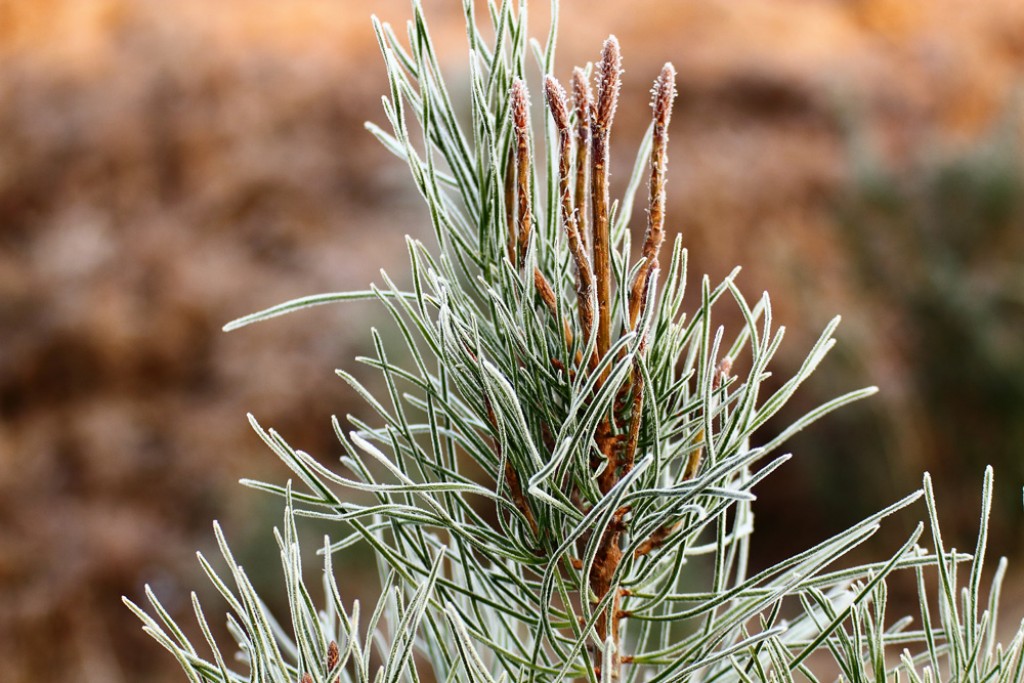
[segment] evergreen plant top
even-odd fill
[[[473,0],[466,0],[470,116],[461,118],[445,84],[420,3],[414,1],[406,45],[388,25],[374,22],[391,86],[383,105],[391,131],[367,125],[386,147],[408,162],[434,228],[435,246],[408,239],[410,286],[401,289],[387,274],[370,291],[320,295],[283,304],[228,325],[229,330],[309,305],[374,297],[393,316],[403,348],[393,349],[373,330],[375,357],[359,359],[380,372],[384,394],[377,396],[344,371],[338,372],[378,415],[373,425],[350,417],[351,430],[333,422],[345,454],[333,469],[251,420],[254,428],[294,474],[288,483],[243,482],[285,498],[283,531],[277,531],[289,614],[272,616],[215,526],[227,571],[200,555],[200,563],[228,604],[227,625],[238,646],[234,661],[224,657],[197,599],[194,611],[207,643],[199,651],[147,587],[151,613],[127,601],[151,635],[178,659],[190,681],[303,683],[391,681],[787,681],[839,676],[844,681],[1024,681],[1024,629],[1005,646],[997,644],[999,588],[1007,566],[1001,560],[989,597],[981,596],[981,579],[993,474],[985,472],[981,533],[972,556],[943,548],[928,475],[921,489],[822,543],[753,575],[748,568],[756,486],[790,458],[778,450],[793,432],[875,389],[853,391],[817,408],[776,435],[760,439],[761,428],[784,405],[832,347],[837,318],[828,325],[795,375],[768,391],[769,363],[782,341],[767,294],[752,303],[737,289],[736,271],[715,287],[705,276],[685,315],[686,249],[676,235],[662,271],[669,122],[676,93],[676,72],[667,63],[654,82],[652,119],[624,196],[614,201],[609,192],[610,141],[622,74],[619,44],[609,36],[597,63],[572,71],[570,98],[554,75],[555,25],[543,45],[527,38],[526,3],[487,4],[489,16],[479,20]],[[919,547],[924,523],[885,561],[852,567],[842,558],[876,532],[885,517],[924,498],[932,549]],[[331,561],[336,553],[365,542],[374,551],[381,583],[380,600],[368,610],[345,600]],[[322,596],[308,587],[296,534],[300,517],[328,520],[336,531],[322,543]],[[892,619],[886,614],[887,577],[898,569],[917,573],[921,618]],[[634,197],[646,180],[647,223],[637,261],[629,256]],[[712,323],[713,309],[735,305],[745,324],[733,334]],[[544,124],[532,126],[528,84],[540,70]]]

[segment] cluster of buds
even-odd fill
[[[621,55],[618,42],[613,35],[605,41],[593,90],[585,69],[575,68],[572,78],[572,101],[554,75],[544,79],[546,102],[557,133],[559,217],[576,271],[576,327],[582,336],[582,347],[594,349],[587,359],[577,354],[575,371],[595,371],[612,347],[613,323],[613,284],[609,177],[610,137],[621,88]],[[646,352],[646,330],[637,329],[648,306],[652,304],[658,273],[658,259],[664,236],[668,129],[676,91],[674,66],[666,63],[655,82],[653,93],[653,134],[650,166],[648,222],[634,281],[618,285],[628,288],[628,311],[617,332],[639,334],[639,354]],[[529,105],[526,84],[517,78],[510,89],[510,109],[514,142],[505,178],[509,260],[524,268],[534,222],[530,185],[531,174]],[[594,436],[596,452],[592,462],[602,494],[607,494],[633,466],[639,441],[644,395],[643,376],[637,367],[618,392],[617,409],[598,424]],[[600,601],[607,594],[622,557],[620,545],[624,525],[620,521],[605,528],[588,580],[592,593]],[[540,300],[556,320],[560,310],[556,291],[538,267],[531,273]],[[611,619],[601,618],[596,625],[598,637],[619,642],[620,596],[614,596]],[[520,490],[511,491],[528,520],[534,518]],[[573,324],[562,320],[566,345],[574,343]],[[605,364],[597,383],[598,389],[608,380],[610,364]],[[628,510],[621,510],[618,520],[628,517]],[[612,676],[618,677],[619,658]]]

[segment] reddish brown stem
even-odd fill
[[[591,200],[593,263],[596,284],[597,320],[596,357],[600,359],[606,357],[611,343],[612,284],[610,220],[610,194],[608,168],[610,135],[620,89],[621,71],[621,58],[618,41],[611,35],[605,42],[598,70],[597,96],[591,119]],[[603,531],[589,576],[590,588],[597,600],[603,600],[612,587],[612,579],[621,561],[620,530],[611,525]],[[602,493],[607,494],[618,480],[618,439],[614,433],[611,415],[600,421],[596,429],[595,440],[605,468],[598,482]],[[621,597],[616,590],[610,610],[603,613],[596,623],[597,634],[601,642],[610,637],[619,649],[618,619],[614,617],[620,610]],[[618,678],[619,664],[616,656],[611,675]],[[602,385],[607,379],[611,368],[606,368],[599,378]]]
[[[620,546],[621,531],[610,528],[605,532],[597,551],[595,562],[590,573],[590,588],[598,600],[602,600],[611,589],[613,577],[622,559],[622,552]],[[608,619],[608,614],[617,615],[621,610],[621,595],[616,590],[611,608],[600,615],[595,625],[599,639],[604,642],[610,635],[618,648],[619,642],[619,622],[617,618]]]
[[[618,41],[613,35],[605,41],[601,62],[598,68],[598,86],[592,133],[592,224],[593,261],[595,273],[598,315],[597,348],[598,357],[603,359],[610,347],[612,297],[611,244],[609,217],[610,195],[608,168],[610,135],[621,85],[621,57]],[[607,378],[609,368],[602,373],[602,382]]]
[[[683,480],[686,481],[693,479],[699,471],[701,465],[704,447],[703,446],[707,436],[702,428],[697,433],[697,447],[691,452],[684,470]],[[732,366],[732,358],[726,357],[721,360],[716,368],[712,381],[712,391],[716,391],[728,380]]]
[[[535,536],[539,535],[539,527],[523,493],[518,477],[510,461],[506,458],[505,465],[505,477],[513,502],[526,519]],[[485,405],[489,421],[495,431],[494,444],[499,460],[502,456],[501,447],[497,435],[497,422],[495,414],[489,400],[485,398]]]
[[[623,476],[629,472],[633,467],[638,446],[642,417],[645,384],[638,360],[634,360],[631,381],[626,383],[623,388],[623,399],[626,391],[631,390],[633,399],[630,420],[630,428],[625,450],[621,459],[622,471]],[[641,308],[646,310],[659,270],[656,266],[647,272],[645,286],[642,291],[641,302]],[[639,342],[636,356],[638,358],[646,353],[647,341],[647,330],[645,329]]]
[[[558,307],[556,294],[553,288],[539,268],[534,268],[534,281],[535,287],[543,303],[555,320],[559,319]],[[565,341],[567,347],[571,347],[573,340],[573,333],[568,320],[563,320],[563,334]]]
[[[633,401],[630,419],[630,429],[626,447],[622,459],[622,474],[624,475],[630,472],[635,462],[635,458],[638,445],[641,425],[644,396],[644,380],[638,364],[634,364],[633,373]]]
[[[506,459],[505,464],[505,478],[513,502],[524,516],[535,536],[539,536],[539,527],[523,492],[517,475],[510,461]],[[489,422],[494,432],[493,441],[496,454],[500,460],[503,456],[498,434],[497,418],[490,400],[485,396],[483,400]],[[476,355],[467,347],[466,352],[476,361]]]
[[[578,229],[587,250],[591,249],[588,226],[588,202],[590,193],[589,182],[589,163],[591,139],[591,128],[594,104],[592,91],[584,70],[578,67],[573,70],[572,83],[574,105],[576,142],[575,173],[575,186],[574,205],[577,213]]]
[[[593,324],[593,275],[590,262],[580,235],[577,218],[578,214],[574,209],[570,183],[572,155],[572,141],[566,93],[554,77],[548,76],[545,83],[548,103],[558,133],[559,149],[559,184],[561,220],[566,233],[569,246],[577,271],[576,286],[578,308],[584,343],[589,342]]]
[[[504,197],[507,232],[507,240],[506,245],[508,258],[513,265],[517,265],[517,238],[516,215],[516,178],[515,174],[516,162],[516,154],[514,148],[509,154],[504,177]]]
[[[683,481],[689,481],[695,478],[701,466],[706,436],[704,429],[700,429],[697,434],[695,446],[688,457],[683,476]],[[647,554],[652,550],[662,545],[673,532],[678,529],[681,523],[677,522],[658,529],[638,547],[634,554],[638,557]],[[712,381],[712,391],[717,390],[727,381],[732,367],[732,360],[728,357],[724,357],[716,368]]]
[[[644,261],[637,274],[630,294],[629,309],[630,314],[629,327],[634,330],[641,312],[641,303],[647,283],[647,272],[656,266],[661,246],[664,239],[664,223],[665,215],[668,129],[673,104],[676,96],[675,70],[671,63],[665,64],[654,86],[653,115],[653,138],[650,164],[649,205],[647,230],[641,253]]]
[[[681,522],[674,522],[674,523],[663,526],[653,532],[651,536],[638,546],[634,553],[634,557],[640,557],[648,554],[653,550],[662,545],[671,535],[676,530],[681,526]]]
[[[531,162],[529,144],[529,131],[530,127],[528,93],[524,82],[520,79],[514,79],[511,90],[513,130],[516,146],[516,188],[518,220],[518,257],[521,264],[524,260],[529,243],[533,217],[530,195],[530,176]]]
[[[698,431],[697,439],[699,445],[691,451],[688,457],[686,466],[684,470],[683,481],[688,481],[693,479],[699,471],[702,460],[703,452],[704,429]]]

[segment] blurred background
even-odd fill
[[[220,518],[240,558],[267,593],[278,593],[280,571],[270,528],[280,520],[279,501],[240,488],[240,477],[286,478],[286,473],[246,425],[246,410],[325,461],[338,455],[328,416],[358,410],[353,395],[332,372],[369,347],[368,326],[384,319],[372,305],[320,308],[227,335],[219,327],[232,318],[303,294],[364,287],[382,266],[402,273],[405,233],[426,237],[429,223],[401,162],[388,156],[362,128],[363,120],[384,121],[379,99],[387,86],[368,19],[371,11],[399,25],[410,15],[404,0],[0,0],[0,681],[17,683],[73,676],[81,683],[182,680],[174,661],[144,636],[119,599],[151,582],[172,611],[187,611],[189,589],[209,596],[192,551],[213,551],[210,520]],[[558,75],[597,56],[602,38],[614,31],[624,45],[626,86],[617,131],[617,178],[622,182],[646,123],[649,85],[663,60],[673,60],[681,75],[670,166],[670,227],[683,233],[691,255],[691,286],[704,271],[716,279],[742,263],[741,286],[750,298],[772,291],[776,318],[789,328],[775,376],[787,377],[832,314],[843,313],[839,346],[777,425],[846,390],[877,383],[880,395],[821,422],[789,444],[798,456],[761,493],[756,562],[764,564],[819,540],[919,485],[922,469],[933,473],[950,545],[972,547],[983,466],[997,467],[993,551],[1021,558],[1021,486],[1024,475],[1024,181],[1018,92],[1024,72],[1024,3],[1015,0],[633,0],[629,3],[564,0]],[[454,0],[425,0],[452,79],[463,75],[464,33]],[[894,520],[871,551],[883,552],[911,528],[909,520]],[[546,2],[531,7],[535,33],[547,30]],[[210,600],[206,612],[215,621],[223,608]]]

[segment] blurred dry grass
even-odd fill
[[[327,417],[350,409],[351,396],[330,374],[368,340],[360,320],[370,309],[337,308],[222,336],[219,326],[236,315],[303,293],[361,287],[402,256],[404,232],[425,232],[426,221],[401,165],[387,156],[362,129],[363,119],[380,120],[378,97],[385,87],[367,17],[371,11],[398,22],[408,14],[405,0],[334,0],[0,0],[0,506],[0,680],[18,683],[74,674],[81,681],[178,680],[171,660],[146,641],[116,598],[154,580],[172,600],[198,581],[190,550],[209,545],[209,519],[223,519],[234,536],[267,545],[268,513],[234,483],[240,476],[282,477],[242,418],[251,410],[298,445],[325,458],[337,455]],[[836,196],[850,179],[839,115],[849,101],[897,168],[929,145],[973,141],[1003,110],[1024,64],[1024,5],[1016,0],[709,0],[582,3],[564,1],[561,65],[592,59],[604,34],[615,31],[625,47],[627,90],[618,135],[624,153],[637,142],[646,116],[646,91],[660,61],[672,59],[681,72],[681,99],[674,125],[671,224],[685,233],[694,260],[691,271],[719,276],[743,262],[745,291],[772,290],[795,355],[834,310],[847,313],[846,380],[884,387],[881,412],[915,415],[910,360],[893,339],[900,325],[862,295],[834,225]],[[796,469],[786,491],[768,492],[767,529],[805,524],[818,486],[814,468]],[[427,2],[441,41],[457,59],[463,47],[456,2]],[[913,434],[891,436],[906,462],[890,465],[896,474],[937,466]],[[830,395],[844,388],[833,374],[811,390]],[[544,26],[546,9],[537,4],[534,27]]]

